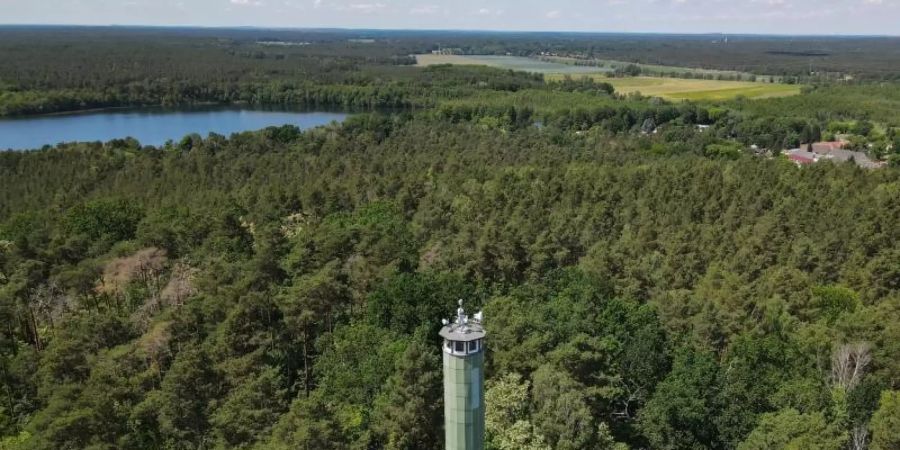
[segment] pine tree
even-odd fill
[[[442,420],[443,409],[441,384],[441,375],[438,356],[429,351],[425,344],[418,341],[413,341],[398,361],[395,373],[389,378],[386,388],[376,403],[373,427],[375,432],[383,441],[384,448],[391,450],[436,450],[443,447]]]

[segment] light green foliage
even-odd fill
[[[833,134],[839,131],[852,131],[851,119],[866,117],[889,126],[898,126],[898,119],[891,111],[895,110],[900,100],[897,89],[891,85],[873,84],[820,87],[804,95],[770,99],[759,102],[735,101],[733,106],[748,112],[760,113],[773,117],[784,116],[784,111],[793,111],[799,116],[817,115],[837,122],[829,123],[829,131]]]
[[[840,431],[838,427],[828,423],[827,419],[822,413],[802,414],[793,409],[786,409],[778,412],[765,414],[761,417],[758,425],[742,443],[737,448],[741,450],[801,450],[806,449],[839,450],[845,448],[848,437],[846,432]]]
[[[12,450],[27,449],[32,438],[31,434],[26,431],[24,431],[16,435],[11,435],[0,439],[0,450]]]
[[[597,440],[597,424],[591,414],[584,392],[584,387],[559,368],[549,365],[543,365],[535,371],[532,392],[534,408],[533,417],[535,427],[546,439],[551,448],[563,450],[570,450],[586,448],[593,448]]]
[[[535,428],[531,422],[524,420],[520,420],[511,424],[502,431],[493,436],[487,448],[499,450],[549,450],[552,448],[546,443],[544,438]]]
[[[598,428],[597,435],[597,442],[594,448],[600,450],[629,450],[630,447],[626,443],[616,442],[614,437],[610,431],[610,427],[605,422],[601,422]]]
[[[783,84],[742,81],[706,79],[693,79],[634,76],[639,74],[627,74],[632,76],[607,80],[615,87],[617,92],[624,94],[637,93],[648,96],[665,98],[671,100],[716,101],[729,100],[739,97],[758,99],[790,96],[799,94],[801,90],[800,86]]]
[[[841,314],[855,311],[861,304],[858,294],[851,289],[841,286],[821,286],[813,288],[814,305],[817,309],[820,316],[831,322],[837,319]]]
[[[873,415],[870,423],[871,437],[872,435],[871,446],[872,450],[888,450],[900,447],[900,392],[887,390],[882,392],[878,408]]]
[[[740,143],[728,142],[730,143],[713,144],[707,145],[704,151],[707,156],[715,158],[732,159],[738,158],[743,152],[744,148]]]
[[[510,372],[488,385],[485,395],[486,409],[485,419],[486,431],[486,448],[493,450],[547,450],[551,448],[545,441],[544,437],[537,431],[531,421],[529,410],[530,401],[529,396],[530,382],[514,372]]]

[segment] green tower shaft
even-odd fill
[[[484,416],[485,412],[483,379],[484,353],[480,352],[463,357],[454,356],[443,352],[444,388],[445,438],[446,450],[482,450],[484,446]]]
[[[484,344],[485,332],[482,326],[482,316],[480,312],[470,320],[465,314],[461,302],[453,322],[445,321],[440,333],[443,338],[443,374],[445,429],[445,450],[483,450],[485,430],[484,375]]]

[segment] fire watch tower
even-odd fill
[[[445,450],[483,450],[485,429],[484,376],[484,339],[486,334],[482,325],[483,317],[481,311],[470,318],[466,315],[462,305],[463,301],[459,299],[459,308],[452,322],[445,319],[440,334],[443,338],[443,369],[445,432]]]

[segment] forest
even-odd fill
[[[801,95],[777,99],[697,103],[618,95],[608,83],[567,80],[546,83],[540,76],[480,67],[412,68],[395,47],[348,43],[338,31],[293,38],[327,45],[275,46],[243,55],[244,47],[289,37],[267,30],[241,31],[244,42],[199,56],[177,42],[198,39],[221,43],[212,30],[159,31],[138,29],[100,53],[74,44],[71,52],[108,63],[78,67],[74,57],[47,58],[56,37],[20,49],[17,57],[34,63],[0,67],[0,108],[13,115],[68,107],[50,102],[85,98],[74,106],[230,101],[356,105],[364,110],[344,122],[304,131],[290,125],[223,136],[194,134],[155,148],[130,139],[63,144],[27,152],[0,151],[0,385],[0,449],[357,449],[436,450],[444,447],[439,327],[461,298],[486,314],[486,440],[490,450],[609,449],[897,449],[900,442],[900,170],[897,166],[900,88],[893,83],[810,84]],[[799,168],[777,151],[838,133],[864,137],[892,164],[875,171],[829,161]],[[161,66],[159,53],[169,45],[184,53]],[[112,32],[79,30],[99,45]],[[127,55],[134,42],[145,42],[146,57]],[[747,150],[752,143],[773,150],[766,156]],[[0,55],[17,52],[0,38]],[[41,33],[28,28],[0,33]]]
[[[0,26],[0,116],[38,114],[116,106],[179,105],[198,103],[287,103],[306,106],[337,105],[367,108],[386,107],[431,106],[437,98],[459,95],[460,83],[449,84],[423,77],[411,55],[449,47],[465,53],[532,56],[547,52],[589,61],[595,58],[699,69],[717,69],[773,76],[799,83],[868,84],[878,81],[898,81],[896,67],[900,66],[900,38],[885,37],[855,38],[732,36],[727,46],[720,45],[721,36],[626,35],[573,33],[460,33],[428,31],[222,29],[102,27]]]

